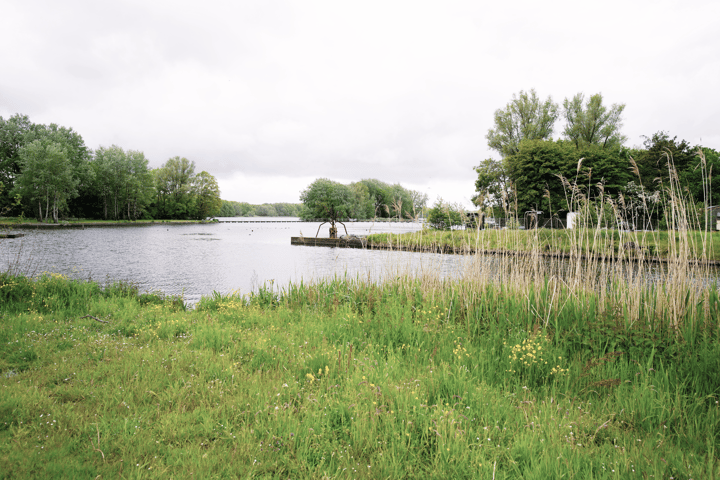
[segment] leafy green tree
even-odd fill
[[[116,220],[120,218],[123,210],[124,199],[123,195],[124,191],[124,186],[128,180],[129,174],[129,166],[127,156],[123,149],[113,144],[111,147],[99,147],[95,152],[94,158],[91,165],[95,175],[94,187],[96,194],[102,198],[103,206],[103,218],[108,220],[108,213],[110,218]]]
[[[263,204],[254,206],[256,215],[263,217],[274,217],[279,215],[274,205],[269,203],[265,203]]]
[[[390,187],[390,196],[391,200],[390,209],[393,218],[404,219],[412,218],[413,210],[413,199],[410,191],[406,189],[399,184],[395,184]]]
[[[366,186],[373,204],[373,217],[377,217],[386,218],[390,216],[390,208],[392,204],[392,194],[390,185],[377,179],[364,179],[359,182]]]
[[[352,193],[348,186],[330,180],[325,178],[319,178],[313,182],[310,186],[301,193],[300,198],[304,206],[301,216],[302,220],[308,220],[319,219],[323,221],[321,225],[328,222],[331,224],[330,233],[331,238],[337,238],[337,232],[336,223],[340,223],[345,227],[342,221],[349,218],[352,207]]]
[[[586,198],[595,198],[601,195],[614,196],[620,194],[631,179],[628,151],[619,149],[605,149],[596,145],[588,145],[577,151],[574,143],[564,140],[556,141],[523,141],[517,154],[507,157],[505,163],[508,175],[514,185],[518,211],[521,216],[526,211],[539,209],[553,214],[562,212],[572,208],[572,189],[575,185]]]
[[[193,213],[195,197],[191,194],[192,182],[194,175],[195,163],[177,156],[170,159],[158,169],[153,170],[156,192],[156,218],[186,218]]]
[[[460,205],[444,202],[442,198],[438,198],[434,205],[428,210],[427,222],[434,228],[440,230],[449,230],[453,227],[463,225],[466,221],[464,211]]]
[[[714,149],[699,147],[694,148],[696,155],[693,161],[690,162],[683,171],[679,173],[679,179],[681,186],[683,186],[695,201],[701,202],[707,207],[720,205],[720,153]]]
[[[197,219],[204,219],[215,216],[219,213],[222,203],[220,196],[220,192],[218,184],[214,176],[203,170],[192,178],[192,194],[195,198],[194,205],[194,217]]]
[[[496,216],[501,216],[506,213],[511,209],[512,189],[512,183],[506,171],[505,162],[496,160],[490,158],[483,161],[475,168],[478,177],[475,183],[476,190],[476,194],[473,198],[473,202],[480,206],[490,207],[494,211]]]
[[[125,194],[126,218],[134,220],[142,217],[151,201],[154,193],[153,177],[148,167],[148,161],[145,157],[143,152],[131,150],[126,153],[128,169],[128,179],[125,185]]]
[[[37,206],[37,216],[42,221],[47,221],[50,216],[56,224],[59,220],[59,214],[66,207],[68,199],[77,194],[77,187],[78,181],[74,174],[67,150],[64,146],[45,137],[44,141],[38,139],[20,148],[19,153],[21,172],[15,183],[14,192],[33,205]]]
[[[517,153],[521,140],[543,140],[551,138],[555,121],[558,117],[558,105],[552,101],[550,96],[543,102],[538,97],[534,89],[529,92],[522,91],[517,95],[513,94],[513,98],[504,109],[497,109],[494,115],[494,127],[489,130],[486,136],[489,147],[504,157]]]
[[[417,218],[419,216],[423,216],[425,210],[427,206],[428,198],[428,194],[424,193],[414,190],[410,190],[409,193],[411,198],[412,204],[412,214],[413,218]]]
[[[359,220],[366,220],[374,217],[375,209],[375,203],[370,194],[370,190],[366,184],[362,182],[354,182],[349,185],[353,199],[350,217]]]
[[[586,103],[583,94],[579,93],[570,100],[566,98],[563,103],[563,114],[566,124],[563,132],[566,138],[574,143],[578,149],[588,145],[595,145],[605,148],[613,148],[621,146],[628,138],[621,134],[622,122],[622,114],[626,104],[614,104],[609,108],[603,105],[603,95],[599,93],[592,95]]]
[[[11,197],[16,178],[21,172],[21,164],[19,154],[20,148],[27,144],[27,134],[34,126],[26,115],[16,114],[6,120],[0,116],[0,184],[2,184],[2,188],[0,188],[0,211],[12,211],[15,203]]]
[[[565,191],[559,175],[568,176],[575,172],[578,160],[574,145],[568,142],[558,142],[535,140],[526,140],[521,143],[517,153],[506,158],[507,173],[514,184],[518,210],[517,214],[521,215],[525,212],[531,210],[539,210],[556,212],[567,209]]]
[[[644,149],[634,150],[631,154],[637,166],[636,174],[644,188],[652,190],[660,189],[662,185],[667,185],[670,177],[670,172],[674,170],[680,174],[696,165],[696,152],[686,140],[678,141],[677,137],[670,138],[668,133],[661,131],[645,138],[643,143]]]

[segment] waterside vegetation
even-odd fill
[[[0,468],[4,478],[175,478],[206,477],[259,478],[561,478],[712,478],[720,473],[720,379],[720,297],[716,286],[680,261],[647,283],[648,271],[619,259],[604,263],[578,262],[560,272],[537,256],[510,257],[504,263],[474,255],[457,278],[442,279],[434,265],[409,275],[399,265],[381,280],[353,278],[330,279],[278,288],[271,284],[247,295],[216,293],[201,300],[191,311],[179,299],[140,293],[129,284],[98,285],[48,273],[31,280],[15,270],[0,276]]]
[[[399,234],[389,233],[379,233],[368,235],[367,239],[369,248],[384,248],[415,251],[441,251],[449,253],[525,253],[529,254],[594,257],[607,261],[616,258],[632,258],[648,262],[672,260],[678,252],[687,250],[688,260],[720,262],[720,232],[710,232],[694,231],[683,233],[668,231],[647,232],[643,231],[602,230],[587,229],[575,230],[542,228],[529,230],[475,229],[445,231],[429,229]]]

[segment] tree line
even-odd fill
[[[225,217],[299,217],[301,212],[302,204],[288,203],[276,203],[250,204],[246,202],[229,201],[223,200],[218,216]]]
[[[414,219],[421,216],[426,206],[428,198],[427,194],[405,188],[398,184],[392,185],[376,179],[366,179],[348,184],[343,184],[324,178],[318,178],[301,193],[300,198],[303,203],[300,213],[300,217],[305,220],[321,219],[331,223],[331,228],[335,229],[335,223],[350,219],[363,220],[378,218]]]
[[[624,104],[606,105],[600,92],[587,98],[581,93],[564,100],[561,107],[548,96],[543,102],[533,90],[515,95],[505,107],[494,112],[494,125],[486,135],[488,146],[500,155],[500,159],[488,158],[475,167],[477,175],[474,202],[499,216],[541,209],[548,214],[561,214],[573,208],[570,199],[572,192],[581,192],[585,200],[599,199],[618,210],[631,211],[664,222],[664,200],[671,182],[701,205],[720,205],[720,190],[707,188],[720,180],[720,159],[717,151],[680,140],[662,131],[646,137],[641,147],[626,148],[627,137],[622,133]],[[565,121],[560,138],[553,139],[555,124],[558,119]]]
[[[217,215],[221,207],[220,191],[215,177],[204,171],[195,173],[195,163],[183,157],[171,157],[160,168],[150,169],[143,151],[125,150],[118,146],[100,147],[93,151],[86,146],[81,135],[72,129],[54,124],[46,125],[32,123],[26,115],[17,114],[7,119],[0,116],[0,214],[56,222],[65,217],[113,220],[160,219],[202,219]]]

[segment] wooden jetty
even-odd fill
[[[305,237],[291,237],[291,245],[308,246],[336,247],[341,248],[367,248],[367,239],[359,237],[339,238],[327,238]]]

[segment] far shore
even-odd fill
[[[39,222],[32,220],[18,221],[14,219],[2,219],[0,222],[0,228],[33,229],[77,228],[96,227],[119,226],[142,226],[162,224],[208,224],[217,223],[215,219],[209,220],[136,220],[132,221],[124,220],[88,220],[84,219],[64,220],[58,223],[46,222]]]

